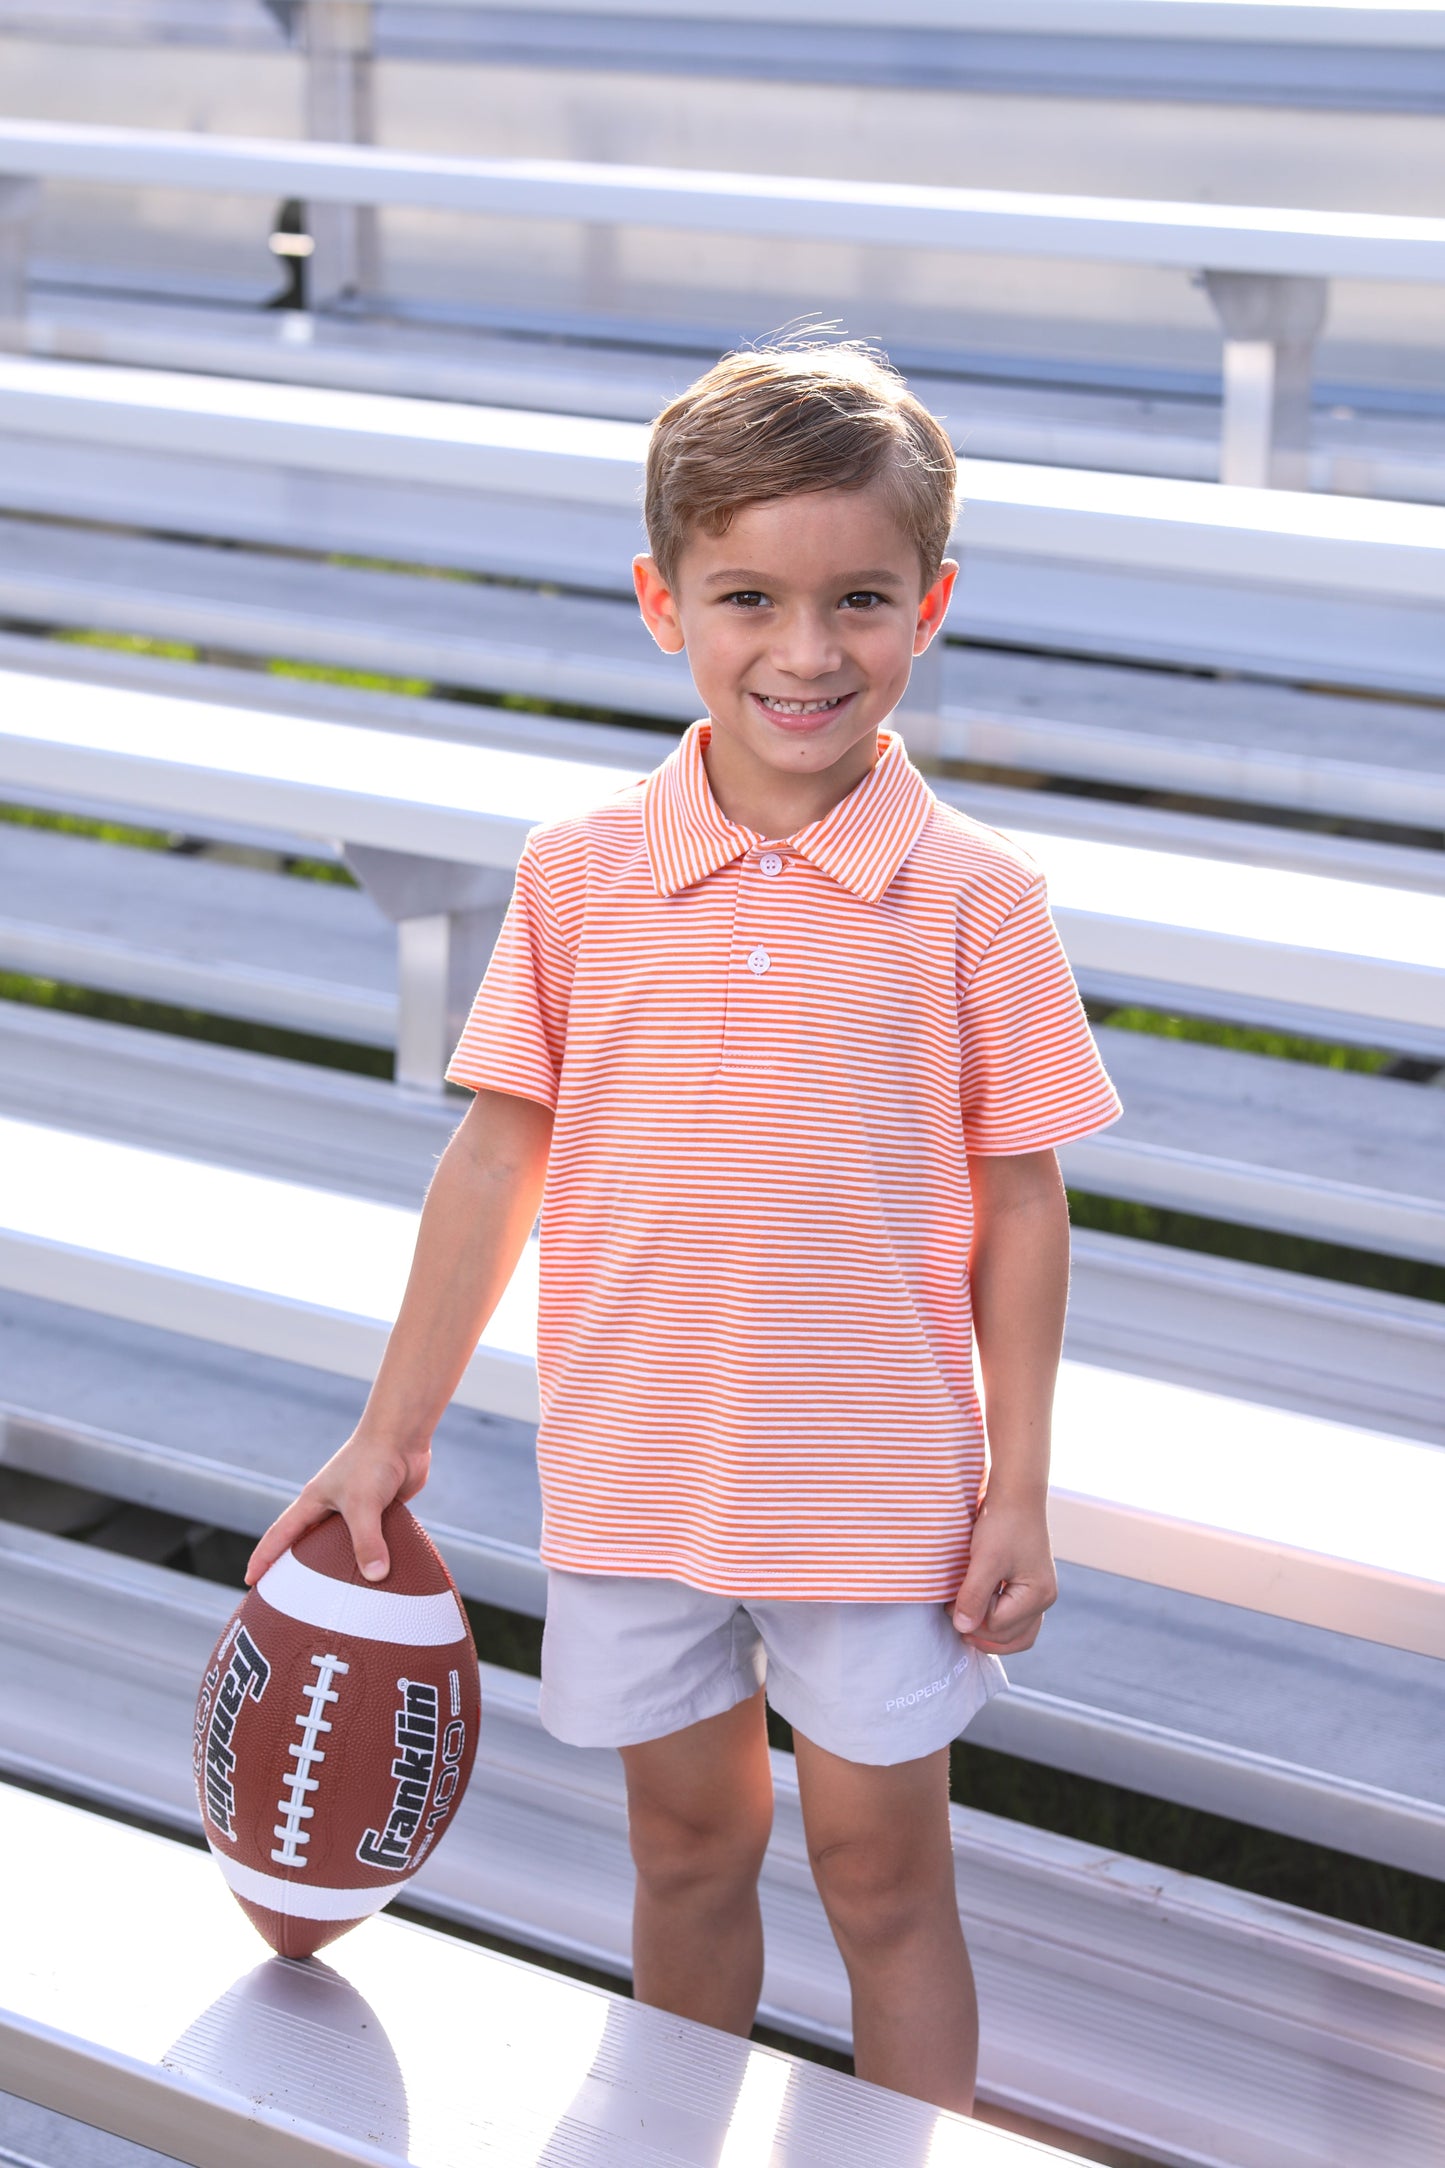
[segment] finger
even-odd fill
[[[1036,1621],[1019,1634],[1003,1639],[984,1634],[972,1635],[965,1637],[969,1645],[979,1653],[1006,1656],[1018,1654],[1032,1647],[1038,1638],[1041,1622]]]
[[[1022,1647],[1019,1636],[1031,1630],[1036,1631],[1050,1600],[1028,1582],[1021,1581],[1007,1584],[996,1593],[986,1612],[971,1627],[960,1623],[959,1613],[955,1611],[955,1624],[964,1639],[976,1646],[994,1651],[1003,1642]]]
[[[967,1577],[952,1605],[953,1623],[962,1634],[983,1628],[1000,1590],[1002,1575],[986,1573],[980,1570],[978,1561],[974,1561]]]
[[[1011,1638],[1028,1626],[1041,1620],[1050,1603],[1044,1591],[1034,1584],[1024,1581],[1009,1582],[995,1600],[981,1626],[996,1637]]]
[[[373,1500],[344,1501],[340,1508],[346,1521],[358,1567],[365,1579],[372,1582],[384,1579],[389,1571],[389,1555],[382,1535],[381,1522],[382,1506]]]
[[[333,1509],[310,1492],[303,1492],[270,1526],[255,1546],[245,1570],[245,1584],[252,1587],[288,1549]]]

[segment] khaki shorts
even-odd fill
[[[577,1746],[618,1748],[660,1738],[736,1706],[765,1685],[773,1709],[814,1744],[850,1761],[887,1766],[925,1756],[954,1740],[991,1696],[1009,1684],[999,1657],[974,1650],[956,1633],[949,1604],[754,1600],[712,1595],[663,1578],[582,1574],[551,1569],[542,1657],[541,1721],[555,1737]]]

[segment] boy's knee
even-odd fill
[[[661,1800],[643,1798],[629,1804],[629,1842],[638,1876],[653,1894],[664,1897],[708,1887],[725,1890],[754,1884],[761,1869],[772,1819],[755,1810],[682,1811]]]
[[[845,1948],[860,1952],[881,1951],[904,1941],[935,1918],[941,1902],[954,1903],[951,1881],[945,1891],[938,1874],[909,1852],[872,1839],[859,1838],[834,1841],[809,1852],[817,1888],[836,1936]]]

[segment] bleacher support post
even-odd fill
[[[512,890],[513,873],[488,867],[456,865],[370,846],[347,845],[344,854],[348,865],[376,904],[397,926],[398,1018],[395,1080],[407,1089],[435,1094],[443,1089],[443,1073],[487,964]]]
[[[1225,334],[1220,482],[1247,487],[1308,489],[1312,350],[1324,321],[1328,303],[1328,282],[1320,278],[1205,270],[1201,279]]]
[[[24,346],[27,297],[27,268],[29,235],[39,197],[38,181],[0,175],[0,350],[22,350]]]
[[[305,116],[308,135],[315,141],[370,144],[374,138],[372,81],[373,13],[370,0],[307,0],[305,15],[306,54]],[[308,205],[308,228],[316,244],[308,266],[308,291],[313,308],[330,307],[376,289],[379,275],[379,238],[377,214],[374,208],[334,203]]]

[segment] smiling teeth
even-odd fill
[[[826,699],[808,702],[790,701],[759,695],[760,699],[764,705],[778,712],[796,715],[814,714],[835,708],[840,704],[843,696],[836,696]]]

